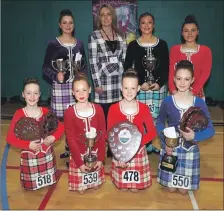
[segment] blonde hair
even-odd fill
[[[96,25],[98,30],[100,30],[102,28],[101,19],[100,13],[103,8],[105,8],[109,9],[110,13],[111,11],[112,17],[112,29],[118,34],[122,36],[122,34],[120,30],[118,29],[117,24],[117,16],[114,8],[109,4],[104,4],[99,8],[98,13],[96,19]]]

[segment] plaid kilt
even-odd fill
[[[105,182],[106,181],[105,179],[104,168],[102,165],[101,169],[98,170],[98,181],[97,183],[89,184],[87,185],[83,184],[83,177],[84,173],[81,172],[79,168],[77,168],[75,163],[73,159],[70,156],[69,167],[69,172],[68,176],[69,190],[72,191],[79,191],[88,189],[92,188],[97,187]]]
[[[174,174],[178,175],[189,176],[191,179],[191,183],[189,188],[192,190],[196,190],[199,188],[200,176],[200,154],[199,149],[197,145],[193,147],[188,151],[180,146],[175,148],[173,153],[171,154],[178,157],[176,172]],[[157,178],[157,182],[164,186],[171,187],[172,187],[172,172],[170,172],[160,169],[160,162],[159,165]],[[161,161],[164,154],[165,154],[165,150],[161,148],[160,155],[160,161]]]
[[[40,189],[37,185],[36,180],[38,176],[48,174],[52,174],[53,182],[54,183],[58,182],[57,181],[56,171],[57,171],[55,155],[53,147],[51,146],[46,153],[40,152],[38,154],[34,155],[32,152],[24,151],[21,152],[20,175],[21,184],[24,189],[31,190],[35,190]]]
[[[53,82],[52,86],[51,105],[52,110],[57,116],[58,117],[63,117],[64,115],[64,111],[71,105],[75,103],[75,100],[72,94],[72,81],[71,81],[64,84],[56,83],[58,82]]]
[[[149,106],[150,111],[153,118],[157,118],[159,114],[160,107],[163,100],[167,95],[168,92],[167,85],[165,85],[161,87],[160,90],[156,91],[150,91],[152,90],[146,91],[144,91],[140,90],[137,96],[137,100]]]
[[[148,157],[145,146],[143,146],[130,162],[126,163],[130,166],[124,169],[120,168],[116,168],[118,161],[113,158],[112,161],[111,177],[112,181],[116,186],[117,188],[122,189],[129,189],[127,188],[134,189],[144,189],[150,187],[152,183],[152,181],[150,169],[150,164],[148,158]],[[136,170],[140,172],[140,179],[139,183],[131,182],[126,183],[122,182],[122,172],[124,172],[128,170]]]

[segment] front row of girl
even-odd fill
[[[173,96],[169,96],[165,98],[161,106],[159,117],[155,128],[151,114],[147,107],[136,100],[136,96],[140,88],[137,73],[132,69],[127,70],[123,75],[121,89],[123,96],[123,100],[111,106],[107,119],[108,127],[108,131],[115,125],[122,121],[129,121],[136,125],[142,136],[141,144],[138,151],[132,160],[127,163],[120,162],[113,158],[112,162],[111,179],[117,188],[124,191],[129,190],[133,192],[150,187],[152,183],[152,179],[149,162],[145,146],[149,142],[156,137],[156,128],[159,136],[164,129],[167,120],[169,126],[179,127],[179,122],[184,112],[192,105],[200,107],[204,112],[208,120],[208,126],[202,132],[195,132],[187,127],[188,132],[181,131],[182,137],[187,141],[199,142],[212,137],[214,135],[214,131],[208,110],[204,101],[197,97],[193,96],[190,89],[191,85],[194,81],[193,72],[193,66],[189,61],[183,60],[176,65],[176,72],[174,79],[178,92]],[[105,177],[103,163],[105,156],[106,125],[102,108],[98,104],[90,103],[88,100],[91,89],[87,78],[83,74],[78,74],[73,82],[72,92],[77,102],[66,110],[64,116],[64,126],[67,139],[70,150],[69,175],[68,173],[69,190],[78,191],[81,195],[88,189],[96,189],[102,185],[105,181]],[[52,145],[64,132],[63,124],[59,122],[57,131],[43,140],[38,140],[30,142],[16,138],[14,131],[15,124],[21,117],[26,116],[34,118],[38,121],[48,110],[37,106],[40,95],[40,88],[37,80],[29,80],[24,82],[23,96],[26,102],[26,107],[22,109],[17,110],[14,116],[7,135],[7,142],[16,147],[22,149],[21,154],[21,181],[22,185],[25,189],[34,190],[53,184],[57,181],[55,156]],[[199,188],[200,176],[200,157],[198,144],[193,147],[187,148],[179,146],[172,149],[166,146],[162,136],[160,136],[162,149],[160,156],[160,162],[165,154],[174,155],[178,157],[178,163],[175,173],[161,169],[159,164],[157,181],[162,185],[168,187],[168,191],[175,192],[177,189],[184,195],[188,190],[195,190]],[[87,141],[87,136],[94,130],[97,135],[96,141],[91,151],[86,147]],[[97,160],[92,168],[86,165],[84,157],[91,155],[95,156]],[[124,176],[126,172],[132,172],[135,176],[135,180],[128,180]],[[180,185],[183,179],[187,178],[188,184]]]

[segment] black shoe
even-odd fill
[[[66,162],[66,165],[68,169],[69,167],[69,162]]]
[[[66,151],[60,155],[60,157],[61,159],[68,158],[70,154],[68,151]]]

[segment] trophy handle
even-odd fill
[[[52,60],[52,66],[54,70],[58,71],[56,67],[55,69],[54,63],[55,63],[57,62]]]
[[[102,134],[102,130],[101,132],[100,130],[95,133],[97,134],[95,140],[96,141],[98,141],[100,138]]]

